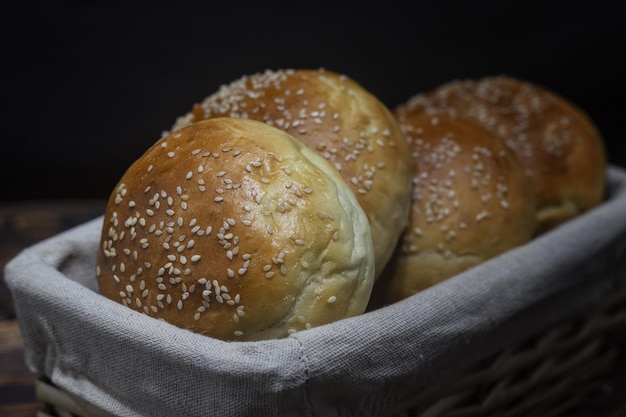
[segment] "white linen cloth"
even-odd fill
[[[610,166],[609,173],[610,196],[601,206],[526,244],[393,305],[355,317],[291,335],[285,339],[256,342],[224,342],[193,333],[143,315],[99,295],[95,275],[95,259],[102,222],[101,217],[25,249],[6,266],[5,277],[13,295],[26,346],[25,361],[32,371],[49,377],[55,385],[117,416],[373,416],[405,406],[438,377],[458,372],[510,344],[543,330],[564,318],[582,310],[621,283],[626,269],[626,171]]]

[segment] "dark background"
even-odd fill
[[[147,3],[141,6],[131,2],[4,2],[0,9],[0,79],[2,103],[1,201],[71,198],[107,198],[115,183],[133,161],[196,102],[240,76],[269,69],[322,67],[349,75],[391,107],[452,79],[506,74],[544,85],[587,111],[605,137],[610,163],[626,167],[624,128],[626,15],[620,1],[563,2],[451,1],[407,2],[402,5],[380,0],[373,2],[210,2]]]

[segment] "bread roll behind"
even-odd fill
[[[172,129],[175,130],[200,120],[223,116],[259,120],[288,132],[332,163],[352,189],[368,217],[374,241],[377,276],[387,262],[402,232],[407,225],[411,191],[412,162],[408,149],[396,120],[384,104],[354,80],[331,71],[298,69],[271,71],[244,76],[222,87],[199,103],[186,115],[178,119]]]
[[[102,294],[140,312],[201,334],[225,340],[256,340],[285,337],[292,332],[362,313],[368,302],[374,278],[373,248],[367,219],[348,185],[328,162],[285,132],[257,121],[237,119],[217,118],[183,128],[161,139],[134,163],[123,176],[110,198],[104,220],[101,245],[97,258],[97,278]]]
[[[476,123],[500,137],[515,153],[524,166],[532,182],[537,202],[538,233],[544,232],[598,205],[604,197],[607,165],[603,139],[590,118],[579,108],[564,98],[540,86],[508,76],[494,76],[473,80],[458,80],[447,83],[427,93],[418,95],[410,99],[401,111],[422,112],[431,115],[443,115]]]
[[[375,285],[375,303],[387,304],[408,297],[530,240],[535,229],[535,204],[532,188],[521,164],[500,139],[478,125],[442,115],[432,116],[419,112],[403,111],[400,123],[412,145],[415,164],[413,199],[410,223],[384,275]]]

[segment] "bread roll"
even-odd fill
[[[199,120],[222,116],[255,119],[284,130],[297,138],[331,162],[350,186],[368,217],[373,236],[377,276],[387,262],[402,232],[407,225],[410,202],[412,167],[408,149],[394,116],[383,103],[350,78],[330,71],[301,69],[271,71],[245,76],[224,86],[198,104],[186,115],[178,119],[173,128],[175,130]]]
[[[510,149],[497,137],[476,124],[442,115],[432,116],[419,111],[414,113],[409,109],[401,109],[401,125],[412,145],[412,153],[415,163],[413,200],[410,223],[384,275],[374,287],[376,302],[387,304],[407,297],[466,270],[531,239],[535,225],[535,206],[532,188],[521,164]]]
[[[257,121],[225,118],[216,118],[183,128],[159,140],[130,166],[111,195],[105,214],[101,244],[97,257],[97,278],[102,294],[135,310],[201,334],[225,340],[258,340],[284,337],[293,332],[362,313],[369,299],[374,279],[373,248],[367,219],[348,185],[328,162],[285,132]]]
[[[533,184],[537,201],[538,233],[542,233],[571,218],[599,204],[604,196],[607,161],[602,137],[588,116],[572,103],[543,87],[507,76],[495,76],[474,80],[460,80],[447,83],[430,92],[413,97],[401,111],[422,112],[431,115],[447,115],[454,118],[474,121],[502,138],[522,162]]]

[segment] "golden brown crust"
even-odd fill
[[[432,115],[443,114],[456,118],[475,122],[499,136],[513,149],[531,177],[537,201],[538,233],[545,231],[599,204],[604,196],[605,187],[606,159],[603,141],[598,131],[585,113],[565,99],[539,86],[507,76],[495,76],[474,80],[462,80],[449,82],[428,93],[414,96],[397,112],[401,119],[405,111],[422,112]]]
[[[357,83],[349,78],[327,70],[310,70],[303,69],[271,71],[245,76],[224,86],[195,106],[191,112],[177,120],[174,130],[200,120],[224,116],[259,120],[288,132],[324,157],[335,166],[352,189],[369,219],[375,247],[377,276],[387,262],[407,222],[410,203],[412,164],[404,139],[394,116],[383,103]]]
[[[405,298],[512,248],[529,241],[535,228],[535,206],[531,186],[522,166],[513,153],[499,138],[475,124],[443,115],[432,116],[403,108],[401,125],[411,143],[415,166],[413,201],[410,223],[384,276],[375,286],[376,298],[388,303]]]
[[[106,211],[97,261],[97,277],[102,294],[148,315],[199,333],[225,340],[253,340],[283,337],[292,332],[362,313],[368,302],[374,277],[373,250],[367,219],[347,184],[328,162],[283,131],[256,121],[217,118],[180,129],[158,141],[128,169],[111,195]]]

